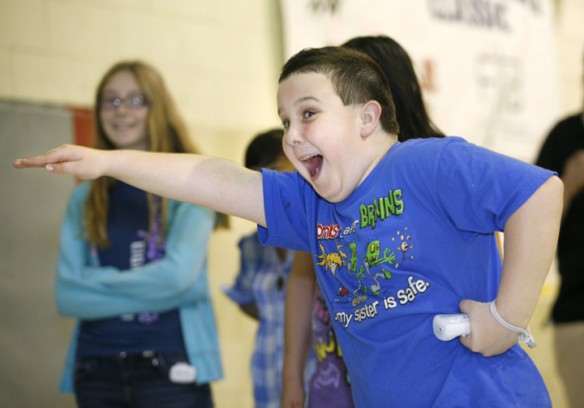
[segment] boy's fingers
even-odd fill
[[[17,159],[12,162],[14,168],[20,169],[24,168],[24,166],[22,162],[22,159]]]
[[[45,166],[45,169],[51,173],[56,174],[76,174],[75,162],[60,162],[56,163],[50,163]],[[87,178],[82,175],[77,175],[81,178]]]
[[[464,299],[459,303],[459,307],[461,312],[470,316],[474,305],[476,302],[472,300],[468,299]],[[474,330],[471,328],[471,335],[464,336],[460,336],[459,339],[462,345],[474,352],[477,352],[476,347],[473,343],[473,339],[472,335]],[[471,326],[472,328],[472,320],[471,322]]]
[[[52,173],[58,174],[63,173],[63,167],[61,163],[49,163],[51,164],[47,164],[45,167],[46,170]]]
[[[36,167],[43,167],[49,163],[61,161],[59,151],[63,149],[66,146],[61,146],[61,147],[49,150],[49,151],[43,154],[29,157],[25,158],[21,158],[13,161],[13,166],[18,169]]]
[[[13,166],[18,169],[38,167],[43,167],[51,172],[58,173],[68,173],[74,170],[65,164],[70,163],[80,160],[77,156],[77,150],[74,146],[64,145],[61,146],[50,150],[44,154],[18,159],[13,162]]]
[[[471,335],[466,335],[468,336],[460,336],[459,339],[462,345],[469,349],[471,349]]]
[[[35,167],[43,167],[46,163],[44,159],[44,156],[36,156],[34,157],[24,158],[13,161],[13,166],[18,169],[21,169]]]
[[[459,304],[459,306],[461,313],[469,314],[473,301],[469,299],[463,299]]]

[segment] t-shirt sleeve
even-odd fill
[[[307,210],[307,201],[313,193],[311,187],[296,173],[279,173],[272,170],[262,169],[263,181],[264,204],[267,228],[258,226],[258,234],[260,242],[264,245],[268,245],[287,248],[300,251],[310,252]]]
[[[456,139],[448,143],[441,154],[436,175],[436,187],[440,203],[450,218],[459,229],[473,232],[488,233],[495,230],[502,231],[509,218],[554,172],[492,151],[467,142],[462,139]]]

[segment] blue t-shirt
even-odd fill
[[[465,348],[459,341],[442,342],[433,335],[432,319],[438,313],[459,313],[459,301],[466,298],[487,303],[496,297],[501,273],[501,263],[493,232],[503,230],[507,219],[554,173],[476,146],[456,137],[442,139],[418,139],[394,145],[363,183],[344,201],[334,204],[321,199],[306,181],[297,174],[263,173],[267,229],[259,228],[260,240],[267,245],[284,246],[313,253],[317,274],[350,375],[355,404],[359,407],[496,407],[509,406],[536,407],[552,405],[539,371],[518,344],[502,355],[486,358]]]

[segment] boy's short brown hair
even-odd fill
[[[375,100],[381,105],[382,109],[380,120],[383,129],[388,133],[397,134],[400,130],[396,119],[395,108],[390,88],[383,72],[376,62],[364,53],[355,50],[341,47],[306,48],[290,58],[283,67],[279,79],[279,83],[295,74],[312,72],[325,74],[331,81],[335,90],[345,106]]]

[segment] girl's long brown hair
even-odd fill
[[[199,153],[189,135],[185,124],[180,116],[161,76],[153,67],[141,61],[122,61],[111,67],[102,78],[97,88],[95,96],[94,123],[94,147],[100,149],[116,149],[108,138],[100,121],[100,106],[103,90],[114,74],[126,70],[134,76],[142,92],[149,102],[149,112],[147,120],[147,134],[149,150],[155,152]],[[108,177],[102,177],[92,182],[86,204],[85,225],[89,242],[102,248],[107,247],[109,243],[106,227],[109,199],[108,192],[117,181]],[[166,236],[168,200],[161,197],[161,211],[162,237]],[[155,212],[154,197],[148,193],[150,223],[154,222]]]

